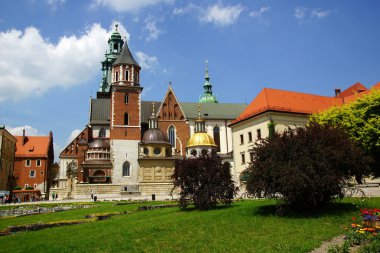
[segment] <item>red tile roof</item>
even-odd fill
[[[337,97],[344,98],[348,96],[351,96],[361,92],[369,90],[364,86],[364,85],[359,82],[357,82],[339,94],[338,95]]]
[[[380,82],[368,89],[360,83],[356,83],[342,92],[336,97],[321,96],[317,95],[282,90],[265,88],[261,91],[251,103],[230,125],[233,125],[239,122],[264,112],[267,111],[279,111],[292,113],[309,114],[320,112],[333,106],[340,106],[346,103],[349,103],[355,100],[362,95],[367,94],[373,89],[380,89]]]
[[[26,140],[25,144],[23,146],[23,136],[15,136],[17,140],[16,145],[16,149],[15,156],[18,157],[48,157],[48,149],[49,151],[50,140],[49,136],[25,136]]]
[[[251,103],[240,116],[235,119],[231,124],[234,124],[241,121],[266,111],[278,111],[294,113],[309,114],[318,112],[326,109],[333,106],[339,106],[343,104],[342,98],[329,97],[290,91],[280,90],[276,89],[264,88]]]

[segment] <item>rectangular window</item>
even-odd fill
[[[244,137],[242,133],[240,136],[240,144],[244,144]]]
[[[25,166],[28,167],[32,166],[31,165],[31,161],[32,160],[28,159],[27,158]]]
[[[37,159],[36,161],[36,165],[37,167],[41,167],[41,159]]]
[[[30,170],[29,178],[30,176],[30,178],[34,178],[36,175],[36,171],[34,170]]]
[[[243,152],[241,155],[242,164],[245,164],[245,155]]]
[[[125,73],[125,80],[128,81],[129,81],[129,73],[128,69]]]
[[[248,132],[248,141],[251,142],[252,142],[252,133],[250,132]]]
[[[262,138],[261,133],[261,129],[257,129],[257,139],[261,139]]]
[[[250,162],[253,162],[254,157],[252,151],[250,154]]]

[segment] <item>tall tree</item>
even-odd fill
[[[320,124],[329,124],[343,128],[349,133],[350,138],[360,143],[367,154],[372,156],[374,160],[374,169],[375,175],[380,176],[380,90],[376,89],[372,89],[370,93],[359,97],[356,100],[341,107],[333,107],[320,113],[312,115],[310,118],[310,122],[316,122]]]

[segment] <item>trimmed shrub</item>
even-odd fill
[[[230,173],[230,167],[228,163],[222,164],[221,159],[215,155],[211,156],[205,156],[195,159],[189,159],[177,160],[174,173],[172,177],[174,181],[174,189],[179,187],[180,191],[179,205],[182,209],[186,208],[190,203],[193,203],[196,209],[205,210],[214,208],[218,203],[231,204],[237,189]]]

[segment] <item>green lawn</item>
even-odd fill
[[[127,215],[114,216],[107,220],[77,225],[53,228],[31,232],[27,232],[0,237],[0,252],[168,252],[308,252],[321,244],[321,242],[343,233],[343,228],[350,225],[351,217],[358,214],[357,199],[346,199],[321,214],[279,217],[273,214],[275,202],[270,200],[249,200],[235,203],[232,207],[206,211],[181,211],[176,207],[144,211],[136,211],[138,204],[113,206],[110,202],[98,203],[93,208],[15,218],[0,219],[0,230],[10,225],[52,221],[82,219],[86,214],[107,212],[128,211]],[[380,198],[373,198],[366,201],[367,206],[380,207]]]

